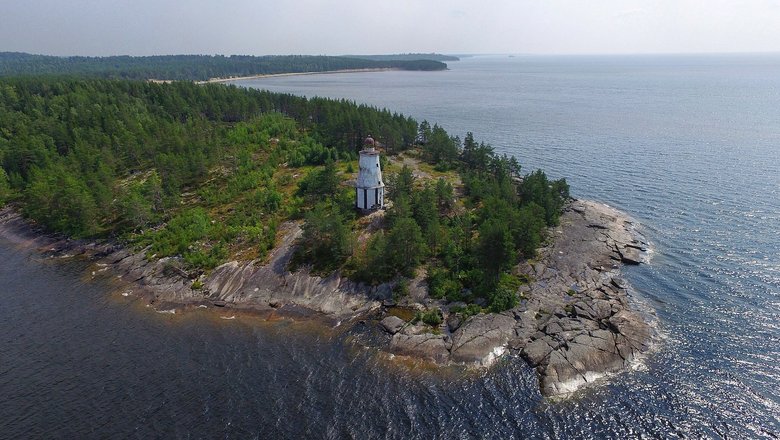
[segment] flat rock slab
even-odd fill
[[[553,350],[546,339],[537,339],[523,347],[522,352],[523,357],[533,366],[537,366],[543,362]]]
[[[390,353],[418,358],[442,364],[448,362],[450,355],[447,342],[444,335],[428,333],[416,334],[407,334],[403,332],[399,332],[394,335],[390,344]]]
[[[503,314],[481,314],[471,318],[459,327],[452,336],[452,341],[451,359],[455,362],[482,365],[489,365],[494,360],[496,352],[502,350],[508,343],[509,339],[513,336],[516,323],[514,316]]]

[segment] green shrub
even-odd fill
[[[303,232],[298,242],[299,246],[291,263],[293,268],[302,263],[311,264],[315,273],[326,274],[331,272],[341,266],[352,253],[354,237],[345,218],[333,204],[325,202],[320,202],[306,216],[306,221],[303,226]]]
[[[469,318],[469,317],[477,315],[483,311],[479,305],[475,304],[470,304],[464,307],[462,306],[453,306],[449,308],[450,313],[459,314],[464,320]]]
[[[405,278],[401,278],[398,282],[393,289],[393,298],[396,300],[408,296],[409,292],[409,280]]]
[[[499,281],[497,286],[490,296],[490,305],[489,309],[493,312],[499,312],[513,308],[518,304],[518,300],[516,292],[522,282],[516,277],[510,274],[502,273],[499,277]]]
[[[424,323],[430,326],[434,327],[438,327],[443,321],[440,309],[431,309],[421,314],[420,319]]]
[[[211,221],[203,208],[194,208],[180,213],[169,221],[165,228],[157,232],[152,234],[151,239],[152,245],[150,251],[151,254],[155,254],[159,257],[185,254],[195,242],[207,236],[210,232],[212,228]]]
[[[451,301],[456,301],[460,299],[462,287],[459,282],[450,275],[447,270],[434,268],[428,272],[428,283],[430,296],[437,299],[446,298]]]
[[[462,314],[464,320],[470,318],[468,317],[474,316],[482,312],[482,308],[479,305],[475,304],[470,304],[464,308],[461,314]]]

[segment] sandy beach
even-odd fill
[[[309,75],[333,74],[342,73],[354,73],[377,72],[399,70],[398,68],[367,68],[365,69],[345,69],[329,71],[303,72],[282,73],[274,74],[262,74],[246,76],[239,76],[223,78],[214,78],[204,81],[197,81],[196,84],[217,83],[225,83],[238,80],[257,79],[276,77],[298,76]]]

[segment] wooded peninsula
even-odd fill
[[[522,177],[516,159],[495,154],[491,146],[476,142],[469,132],[462,141],[439,126],[351,102],[305,98],[220,85],[197,85],[187,82],[160,84],[133,81],[9,79],[0,81],[0,161],[0,196],[18,203],[26,216],[53,231],[76,237],[112,237],[147,251],[149,256],[178,258],[184,270],[202,273],[230,260],[262,258],[277,243],[277,225],[291,219],[305,219],[304,233],[293,265],[308,264],[323,275],[338,270],[357,280],[378,284],[400,276],[412,277],[422,263],[428,268],[431,295],[455,301],[482,299],[491,310],[500,311],[517,305],[516,289],[521,281],[508,272],[520,256],[531,257],[543,238],[545,227],[555,225],[569,191],[564,180],[550,182],[541,170]],[[356,241],[359,217],[354,207],[354,189],[343,183],[353,177],[358,150],[364,138],[373,133],[391,156],[412,149],[438,179],[416,179],[408,165],[396,170],[387,181],[393,206],[387,210],[385,227],[362,244]],[[462,181],[462,196],[456,197],[452,181]]]
[[[264,56],[230,55],[177,55],[86,57],[80,56],[62,57],[12,52],[0,52],[0,77],[27,75],[68,75],[108,79],[146,79],[204,81],[215,78],[222,78],[293,73],[327,72],[345,70],[378,69],[389,69],[427,71],[445,70],[446,64],[433,58],[445,57],[434,54],[413,54],[383,57],[286,55]]]
[[[617,262],[639,263],[646,244],[634,237],[630,220],[617,211],[591,202],[572,202],[565,179],[550,180],[541,169],[524,174],[516,158],[499,154],[468,132],[462,138],[448,133],[439,125],[350,101],[301,97],[228,85],[193,83],[202,73],[192,73],[187,80],[164,83],[127,79],[32,76],[0,77],[0,205],[7,204],[0,217],[0,232],[6,235],[38,226],[46,233],[46,249],[63,254],[86,253],[150,292],[149,304],[170,303],[244,307],[276,313],[301,313],[297,306],[349,320],[371,315],[389,335],[389,352],[445,363],[452,361],[488,365],[508,346],[518,350],[539,371],[544,394],[566,393],[606,372],[622,370],[649,346],[650,328],[629,306]],[[387,208],[367,214],[354,208],[357,155],[370,134],[380,149],[389,202]]]

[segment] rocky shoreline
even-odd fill
[[[587,201],[572,201],[561,218],[560,225],[552,230],[550,244],[540,250],[536,261],[519,265],[515,270],[531,281],[520,289],[521,301],[517,308],[497,314],[479,314],[463,320],[458,314],[448,312],[445,304],[427,298],[424,278],[419,277],[411,283],[409,296],[396,305],[392,300],[392,284],[373,286],[353,282],[336,274],[323,278],[302,270],[292,273],[286,269],[301,231],[299,224],[288,222],[283,225],[283,239],[265,262],[230,262],[216,268],[197,283],[173,257],[149,261],[143,252],[133,252],[115,243],[75,240],[43,234],[11,208],[0,209],[0,235],[13,242],[35,248],[54,257],[85,256],[123,280],[137,287],[133,294],[143,298],[157,309],[202,305],[250,310],[276,316],[317,316],[347,325],[371,319],[387,336],[383,349],[393,354],[428,360],[438,364],[462,364],[478,367],[487,367],[508,350],[518,352],[538,372],[541,392],[547,396],[565,395],[605,374],[626,369],[650,347],[653,332],[644,316],[631,308],[627,294],[627,284],[618,276],[621,264],[639,264],[646,256],[646,245],[633,230],[633,223],[622,213],[605,205]],[[434,305],[442,307],[445,321],[437,328],[399,318],[391,313],[397,305],[413,310]]]
[[[622,264],[640,264],[647,259],[647,245],[634,230],[634,223],[621,212],[605,205],[587,201],[574,201],[566,208],[558,227],[551,230],[550,245],[540,249],[537,260],[520,264],[515,271],[531,280],[520,288],[521,299],[519,307],[497,314],[480,314],[462,322],[455,316],[445,316],[445,323],[434,332],[422,325],[403,324],[391,316],[381,322],[393,336],[389,346],[392,353],[426,358],[439,363],[451,362],[482,366],[487,366],[509,349],[518,352],[538,373],[542,395],[550,396],[565,395],[608,374],[625,370],[651,347],[653,331],[646,317],[630,307],[627,293],[629,286],[619,275]]]

